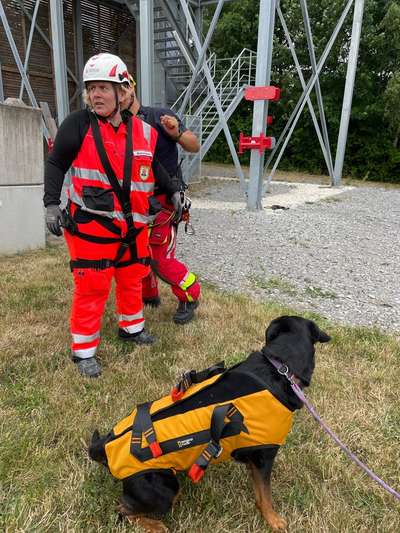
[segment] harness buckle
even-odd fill
[[[223,447],[216,443],[212,441],[210,441],[210,442],[207,448],[209,449],[207,450],[211,453],[212,457],[216,459],[217,458],[222,454],[223,448]]]

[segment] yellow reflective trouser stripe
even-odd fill
[[[196,276],[192,272],[188,272],[184,279],[180,282],[179,286],[182,290],[186,291],[190,286],[194,284],[196,280]]]

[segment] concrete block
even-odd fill
[[[41,111],[33,108],[10,105],[0,104],[0,186],[8,185],[37,184],[43,184],[43,142],[41,120]]]
[[[45,246],[45,233],[44,210],[42,201],[43,193],[43,185],[38,185],[34,186],[0,186],[0,254],[11,254],[27,250]]]

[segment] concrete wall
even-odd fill
[[[41,112],[32,108],[0,104],[0,254],[10,254],[34,248],[45,246],[45,235],[44,214],[42,202],[43,190],[43,144],[41,124]]]

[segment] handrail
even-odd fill
[[[220,90],[228,75],[232,81],[234,68],[238,65],[238,67],[235,74],[245,67],[248,72],[248,77],[250,80],[252,70],[255,66],[253,68],[253,57],[256,58],[256,53],[250,49],[244,48],[237,57],[217,59],[214,52],[207,60],[207,63],[212,74],[212,77],[215,78],[217,73],[225,72],[216,85],[216,91]],[[207,98],[206,95],[210,96],[208,85],[205,85],[202,91],[196,95],[195,99],[189,102],[188,110],[190,113],[203,98]],[[178,104],[187,92],[187,87],[177,99],[171,107],[176,110]],[[217,68],[217,65],[222,63],[231,62],[229,69]],[[197,83],[197,87],[206,79],[203,72]]]

